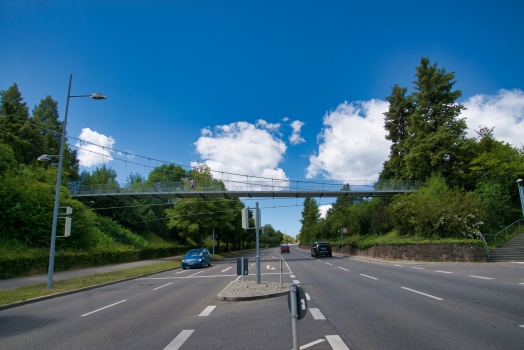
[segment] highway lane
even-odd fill
[[[519,282],[524,271],[519,268],[500,270],[497,278],[491,277],[498,268],[490,264],[386,264],[338,257],[311,259],[308,252],[295,250],[287,260],[305,290],[311,292],[321,311],[355,349],[459,348],[464,349],[503,348],[512,349],[521,348],[524,330],[520,325],[524,324],[524,307],[521,296],[523,291]]]
[[[236,260],[214,262],[211,268],[185,270],[177,269],[145,278],[128,281],[83,292],[0,311],[0,349],[25,349],[29,348],[78,349],[163,349],[178,346],[182,349],[210,348],[243,349],[247,347],[265,349],[288,349],[292,347],[291,322],[286,297],[246,302],[226,302],[216,300],[216,294],[236,277]],[[336,334],[332,326],[327,323],[319,327],[311,317],[307,322],[302,322],[303,334],[301,344],[314,343],[316,349],[333,349],[324,336]],[[274,249],[263,253],[262,271],[272,271],[267,275],[263,275],[263,280],[278,281],[279,276],[275,271],[278,266],[278,256]],[[286,271],[284,282],[291,282],[290,272]],[[254,264],[253,252],[250,258]],[[255,279],[254,275],[245,278]],[[254,265],[250,271],[254,273]]]

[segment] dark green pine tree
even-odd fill
[[[300,242],[303,244],[312,243],[315,239],[317,235],[319,226],[320,217],[320,213],[319,209],[318,204],[315,199],[311,198],[306,198],[303,203],[302,219],[300,221],[302,225],[300,232]]]
[[[414,111],[411,115],[407,129],[409,136],[405,140],[406,154],[404,158],[405,166],[405,173],[401,176],[405,178],[424,181],[434,174],[440,174],[449,181],[453,182],[465,165],[461,156],[466,138],[467,125],[464,119],[459,117],[461,112],[465,107],[455,101],[462,95],[460,90],[452,91],[455,81],[453,72],[448,73],[442,68],[437,68],[437,63],[430,65],[429,58],[421,58],[421,64],[416,69],[415,91],[412,95],[414,106]]]

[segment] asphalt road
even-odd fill
[[[298,250],[292,245],[291,254],[285,254],[283,281],[299,283],[310,297],[308,315],[299,322],[299,341],[303,349],[522,349],[524,340],[524,264],[414,264],[380,263],[339,257],[312,259],[307,251]],[[286,297],[240,302],[217,301],[215,295],[236,277],[236,259],[217,262],[204,269],[176,270],[40,302],[0,311],[0,349],[233,349],[292,349],[291,320]],[[262,251],[262,281],[279,281],[279,253],[273,249]],[[250,265],[254,262],[254,254],[250,254]],[[256,273],[252,264],[250,274]],[[245,278],[255,279],[254,274]]]

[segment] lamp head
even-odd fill
[[[51,159],[51,157],[49,155],[45,154],[40,156],[36,159],[39,161],[50,161]]]
[[[104,100],[108,98],[104,95],[99,93],[94,93],[89,96],[94,100]]]
[[[523,180],[522,179],[518,179],[516,182],[520,184]]]

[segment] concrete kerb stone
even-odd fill
[[[289,290],[289,283],[283,283],[281,288],[280,283],[274,282],[262,282],[258,284],[254,281],[232,281],[221,291],[217,295],[217,300],[232,301],[245,301],[270,298],[283,296],[288,294]]]

